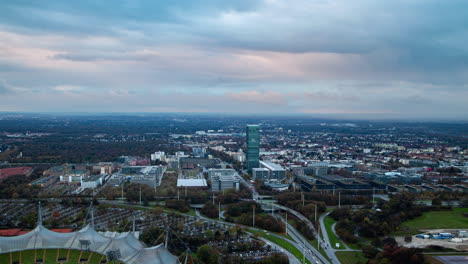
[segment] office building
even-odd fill
[[[268,180],[269,178],[269,170],[265,168],[253,168],[252,171],[252,175],[254,180]]]
[[[259,133],[259,126],[257,125],[247,125],[246,130],[246,134],[247,150],[246,155],[247,153],[247,168],[249,172],[252,172],[253,167],[254,168],[258,168],[259,166],[259,140],[260,142]]]
[[[235,188],[237,191],[239,188],[239,176],[237,172],[233,169],[210,169],[208,172],[209,179],[211,180],[211,190],[214,191],[220,191],[228,189]]]
[[[269,173],[268,174],[268,180],[273,181],[278,181],[282,180],[286,178],[286,170],[282,167],[279,165],[275,164],[271,162],[264,161],[260,161],[259,164],[261,169],[262,168],[267,169]]]

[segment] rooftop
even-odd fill
[[[260,161],[260,164],[264,166],[268,169],[273,170],[279,170],[284,171],[285,169],[279,165],[271,162],[265,161]]]
[[[0,178],[4,178],[15,175],[19,175],[24,176],[31,172],[32,171],[32,167],[16,167],[14,168],[10,168],[0,169]]]

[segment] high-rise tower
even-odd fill
[[[253,168],[258,168],[259,166],[259,126],[257,125],[247,125],[246,129],[247,151],[246,153],[247,157],[247,168],[249,172],[251,172]]]

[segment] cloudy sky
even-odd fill
[[[195,1],[119,0],[107,1],[85,0],[76,1],[48,0],[37,1],[3,0],[0,5],[0,111],[55,112],[178,112],[353,114],[432,119],[468,119],[468,0],[397,0],[387,1],[365,0],[343,1],[311,0],[205,0]]]

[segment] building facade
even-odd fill
[[[211,190],[214,191],[220,191],[233,188],[237,190],[239,189],[239,177],[240,177],[237,172],[233,169],[209,169],[208,174],[209,178],[211,181]]]
[[[282,167],[279,165],[275,164],[271,162],[264,161],[260,161],[259,163],[260,167],[268,170],[268,179],[271,181],[278,181],[282,180],[286,178],[286,170]]]
[[[269,178],[269,170],[265,168],[253,168],[252,171],[252,175],[254,180],[268,180]]]
[[[246,134],[247,150],[246,154],[247,158],[247,168],[249,172],[252,172],[253,167],[254,168],[258,168],[259,166],[259,140],[260,142],[259,133],[259,126],[257,125],[247,125],[246,130]]]

